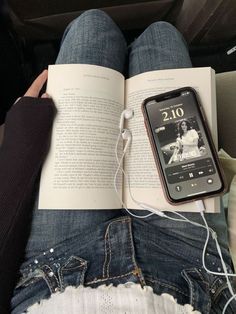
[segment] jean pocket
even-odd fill
[[[216,277],[216,279],[210,289],[210,290],[212,297],[212,304],[211,313],[218,314],[222,314],[223,310],[230,299],[232,299],[232,295],[229,289],[227,282],[222,278]],[[227,306],[227,309],[225,309],[225,313],[228,314],[235,314],[236,312],[236,302],[235,300],[231,300]],[[232,289],[234,286],[231,280]]]
[[[181,272],[181,274],[186,281],[188,285],[189,290],[189,294],[190,304],[193,306],[194,310],[197,310],[204,314],[210,313],[211,304],[210,285],[209,280],[205,277],[204,272],[201,268],[189,268],[191,269],[186,269]]]
[[[221,314],[226,304],[232,296],[229,289],[226,281],[224,277],[222,278],[218,276],[207,273],[203,268],[192,268],[183,270],[181,274],[188,284],[189,291],[190,303],[194,308],[194,309],[199,311],[203,314],[209,314],[207,313],[216,314]],[[230,314],[236,313],[236,302],[234,299],[227,308],[225,313]]]
[[[66,263],[59,268],[58,272],[60,280],[61,288],[61,290],[64,290],[68,285],[76,286],[84,284],[84,278],[88,263],[87,261],[79,257],[75,256],[71,256]]]
[[[36,259],[37,263],[30,264],[21,271],[21,277],[15,289],[13,298],[12,299],[12,314],[17,313],[21,313],[27,309],[28,307],[41,300],[49,298],[54,292],[63,291],[68,286],[78,286],[84,284],[84,276],[86,272],[88,262],[85,260],[77,256],[72,255],[70,256],[66,256],[49,260],[40,257]]]

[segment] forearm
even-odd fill
[[[31,208],[32,193],[36,179],[48,149],[51,129],[54,113],[54,108],[51,100],[39,100],[31,98],[26,98],[19,101],[9,113],[6,120],[4,139],[0,151],[0,297],[0,307],[6,305],[9,301],[10,295],[13,287],[17,269],[24,250]],[[6,264],[7,266],[7,277],[6,274]]]
[[[32,194],[36,177],[38,171],[32,169],[31,176],[26,176],[29,181],[17,179],[12,182],[7,182],[8,186],[11,187],[5,195],[0,194],[0,212],[1,226],[3,226],[1,243],[0,264],[0,294],[1,298],[0,303],[6,309],[8,308],[13,290],[17,279],[17,272],[24,254],[24,249],[27,241],[32,203]],[[12,171],[16,170],[16,174],[20,163],[17,163],[13,165]],[[0,172],[1,174],[3,164],[0,157]],[[3,178],[0,174],[0,183]],[[7,202],[10,198],[13,202]],[[10,171],[9,176],[13,175]],[[4,196],[5,200],[2,201]]]

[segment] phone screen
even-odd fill
[[[156,153],[159,166],[165,186],[165,188],[168,198],[171,202],[180,202],[198,198],[198,196],[204,197],[221,192],[224,188],[224,184],[219,164],[214,147],[207,128],[205,119],[202,114],[194,90],[190,88],[175,91],[158,96],[149,98],[145,103],[146,119],[152,138],[153,149]]]

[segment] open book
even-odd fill
[[[120,116],[124,108],[132,108],[134,112],[134,117],[126,123],[125,127],[130,129],[132,133],[132,141],[130,149],[124,160],[124,167],[129,176],[132,195],[137,201],[157,207],[161,210],[197,211],[195,203],[191,203],[175,206],[170,205],[165,199],[162,189],[141,113],[141,104],[144,99],[150,96],[186,86],[191,86],[197,91],[205,111],[215,144],[217,145],[216,122],[215,83],[215,74],[211,68],[198,68],[150,71],[125,80],[121,74],[114,70],[98,66],[74,64],[70,65],[53,65],[49,67],[47,91],[54,101],[57,108],[57,113],[54,123],[50,150],[42,170],[40,186],[39,203],[39,209],[116,209],[122,207],[122,201],[129,209],[138,209],[138,205],[132,201],[127,182],[121,171],[118,176],[117,185],[120,196],[121,202],[115,191],[113,182],[117,166],[115,150],[119,129]],[[210,198],[205,201],[207,212],[217,212],[219,208],[219,198]],[[118,147],[119,155],[121,157],[123,146],[122,140]]]

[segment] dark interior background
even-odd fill
[[[49,64],[54,63],[59,49],[60,39],[67,24],[85,10],[93,8],[100,8],[109,13],[123,31],[128,42],[130,42],[142,32],[146,26],[157,20],[164,20],[172,23],[182,32],[189,46],[190,54],[194,66],[210,66],[215,69],[217,73],[236,70],[236,51],[229,53],[232,48],[236,46],[236,0],[160,0],[156,1],[128,0],[101,1],[89,0],[85,1],[69,0],[13,0],[3,1],[0,5],[0,72],[2,77],[1,82],[0,121],[0,126],[4,121],[6,113],[17,98],[22,95],[33,80]]]

